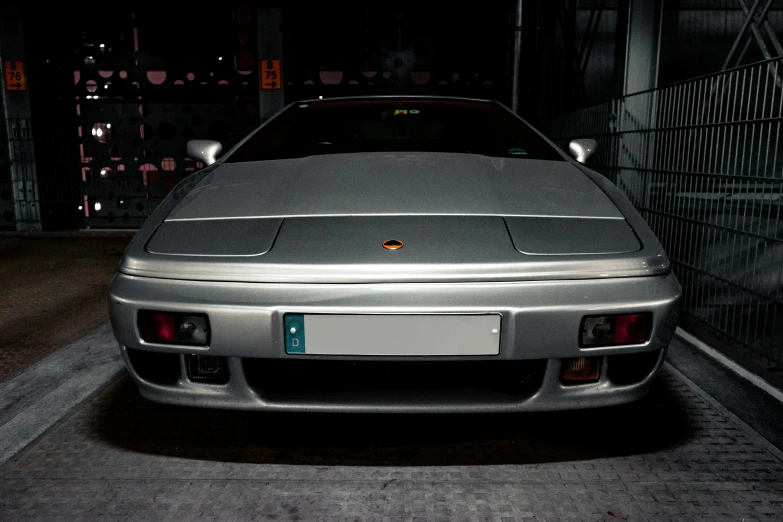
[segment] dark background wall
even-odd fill
[[[240,0],[211,4],[208,14],[194,6],[141,0],[95,7],[87,4],[42,4],[17,2],[23,12],[38,173],[45,227],[138,226],[180,179],[199,166],[183,157],[184,144],[190,138],[214,138],[231,147],[260,122],[258,74],[258,6],[281,5],[285,102],[306,98],[370,94],[435,94],[497,99],[510,105],[515,0],[494,0],[470,7],[406,0],[393,3],[295,0],[279,2]],[[620,0],[525,0],[522,35],[520,114],[538,125],[551,115],[603,101],[620,94],[622,74],[626,1]],[[745,18],[737,0],[663,0],[659,84],[666,84],[719,70]],[[10,195],[5,178],[0,181],[0,226],[12,226]],[[783,0],[774,0],[768,18],[777,31],[783,26]],[[762,59],[755,42],[743,62]]]

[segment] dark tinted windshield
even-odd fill
[[[385,100],[342,100],[299,103],[292,106],[255,134],[230,157],[226,162],[242,162],[301,157],[324,154],[391,151],[416,151],[470,153],[492,156],[554,160],[563,160],[562,156],[524,123],[499,105],[491,103],[449,100],[389,99]]]

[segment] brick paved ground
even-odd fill
[[[153,404],[141,399],[126,376],[110,384],[76,409],[19,454],[0,467],[0,520],[373,520],[470,521],[562,520],[650,521],[719,520],[783,520],[783,464],[779,452],[688,383],[676,370],[666,367],[648,400],[630,406],[596,411],[494,416],[409,416],[273,415],[177,408]]]
[[[123,251],[131,236],[94,236],[82,231],[82,236],[67,235],[38,237],[31,235],[20,237],[0,235],[0,381],[12,376],[68,342],[78,339],[107,319],[106,288],[117,267]]]

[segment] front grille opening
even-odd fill
[[[194,354],[185,356],[188,379],[194,382],[209,384],[226,384],[229,380],[228,363],[226,357],[218,356],[211,356]]]
[[[249,385],[260,392],[302,395],[310,393],[333,392],[363,397],[367,394],[405,392],[419,392],[429,394],[445,391],[473,391],[506,394],[517,398],[531,397],[542,385],[547,360],[509,361],[341,361],[322,360],[314,361],[246,358],[242,360],[244,372]]]
[[[180,354],[150,352],[131,348],[127,348],[127,352],[133,369],[142,379],[155,384],[168,385],[173,385],[178,381],[181,375],[180,358]]]
[[[607,374],[610,381],[615,384],[620,385],[626,385],[639,383],[648,377],[654,370],[660,357],[661,350],[631,354],[613,355],[607,357]]]

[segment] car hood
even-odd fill
[[[623,218],[622,214],[600,188],[569,162],[490,157],[468,154],[410,152],[406,153],[368,153],[323,155],[292,159],[242,163],[225,163],[218,166],[186,195],[167,217],[167,221],[248,218],[339,216],[450,215],[471,216],[530,216],[604,218]]]
[[[241,164],[223,164],[185,179],[149,218],[126,251],[119,271],[134,276],[210,281],[281,283],[354,283],[542,280],[645,276],[666,273],[670,267],[659,243],[629,201],[604,177],[570,163],[486,157],[459,154],[379,153],[325,156]],[[381,243],[392,238],[405,244],[398,250],[386,250]]]

